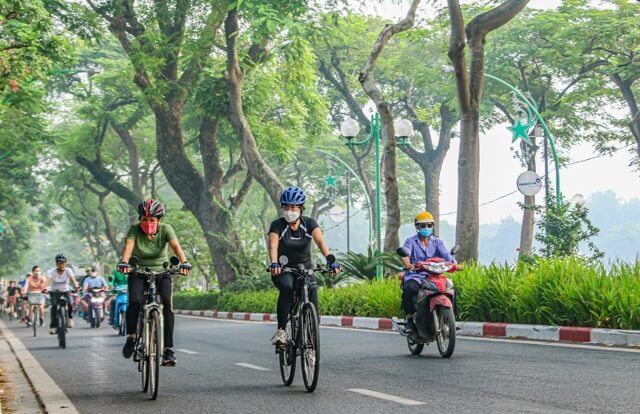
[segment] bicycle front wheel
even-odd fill
[[[59,347],[65,349],[66,347],[66,338],[67,322],[67,318],[66,305],[58,306],[57,313],[58,311],[58,321],[57,334],[59,345]]]
[[[159,313],[156,311],[151,312],[149,322],[150,326],[149,333],[150,331],[149,342],[149,358],[148,362],[149,370],[149,381],[150,385],[151,399],[154,400],[157,398],[159,381],[160,360],[162,356],[161,343],[161,337],[162,333],[160,329],[160,320]]]
[[[313,303],[306,303],[302,310],[302,329],[301,336],[302,344],[301,360],[303,381],[308,392],[313,392],[317,385],[319,372],[320,358],[320,352],[319,329],[317,312]]]
[[[293,335],[294,330],[292,329],[294,322],[292,318],[286,327],[287,338],[290,338],[286,345],[286,346],[279,350],[279,361],[281,376],[285,386],[290,386],[293,381],[296,367],[296,349],[294,345],[295,339]]]
[[[36,337],[37,330],[37,326],[39,322],[39,307],[35,307],[35,308],[33,311],[33,319],[32,323],[33,327],[33,336]]]

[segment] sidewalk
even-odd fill
[[[570,327],[482,322],[456,322],[459,329],[458,334],[464,336],[491,337],[538,340],[550,342],[564,342],[636,347],[640,346],[640,331],[630,330],[619,330],[582,327]],[[387,318],[379,318],[344,316],[328,316],[324,315],[320,317],[322,326],[332,326],[365,329],[382,330],[392,330],[392,320]],[[235,312],[175,310],[177,315],[189,315],[225,319],[252,321],[263,321],[267,322],[276,321],[277,316],[272,314]]]
[[[0,400],[1,406],[0,413],[4,414],[15,413],[23,414],[44,413],[30,384],[16,356],[11,349],[8,341],[3,332],[0,332]]]

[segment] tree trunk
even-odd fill
[[[626,103],[630,113],[631,119],[628,125],[636,142],[636,151],[640,161],[640,110],[638,106],[637,100],[633,91],[632,86],[635,80],[633,79],[623,80],[619,74],[615,74],[611,76],[613,81],[620,90]]]
[[[156,122],[156,134],[158,158],[165,176],[187,208],[196,218],[202,230],[208,245],[221,289],[236,278],[236,271],[244,255],[241,243],[232,223],[232,213],[219,202],[214,202],[211,192],[206,190],[201,176],[189,161],[181,145],[183,141],[182,130],[180,124],[180,107],[174,107],[166,111],[159,108],[155,108]]]

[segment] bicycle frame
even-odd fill
[[[159,329],[161,333],[160,338],[160,349],[164,349],[164,329],[163,306],[161,302],[157,300],[156,280],[165,275],[151,275],[149,278],[149,287],[145,291],[143,298],[143,305],[141,310],[142,318],[142,336],[141,340],[143,341],[144,349],[144,355],[149,355],[150,351],[149,347],[150,341],[150,331],[148,322],[152,311],[157,311],[159,316]]]

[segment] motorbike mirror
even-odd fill
[[[287,265],[289,260],[287,256],[283,255],[281,255],[278,260],[281,265]]]
[[[167,261],[163,262],[163,268],[167,269],[169,265],[169,262],[165,262]]]
[[[129,260],[129,264],[133,267],[135,267],[137,266],[139,262],[139,258],[136,256],[131,256]]]
[[[329,254],[328,256],[327,254],[326,260],[328,265],[334,264],[336,260],[336,258],[333,254]]]
[[[460,246],[456,244],[451,250],[450,253],[452,256],[455,256],[458,252],[460,250]]]
[[[408,257],[410,256],[408,251],[403,247],[399,247],[396,251],[397,254],[402,257]]]
[[[180,263],[179,259],[175,256],[172,256],[170,259],[170,261],[171,265],[176,266]]]

